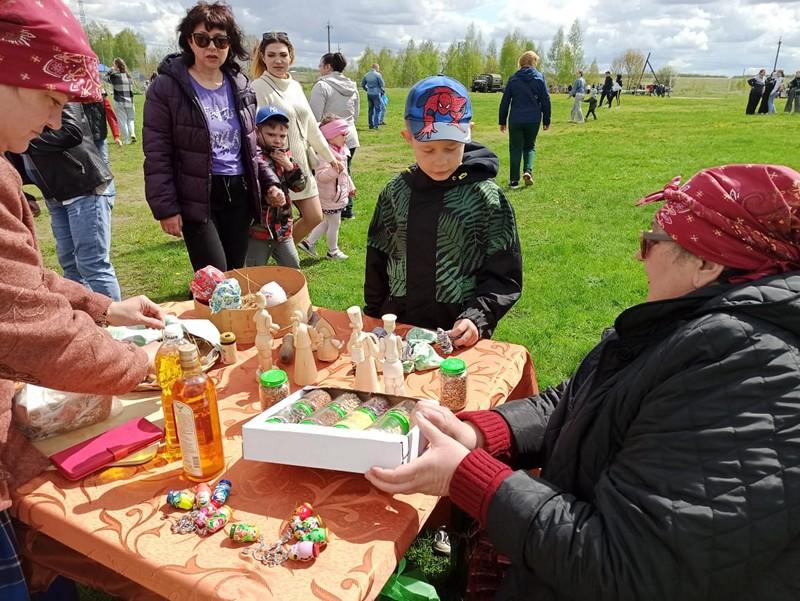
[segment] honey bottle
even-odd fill
[[[186,475],[191,481],[204,482],[211,480],[224,469],[225,462],[215,386],[211,380],[202,370],[197,347],[191,343],[184,343],[179,348],[179,352],[182,375],[174,384],[172,405],[183,462],[183,468]]]
[[[161,390],[161,397],[165,428],[166,454],[169,458],[174,459],[180,458],[181,454],[173,413],[172,402],[172,387],[181,375],[181,369],[179,351],[179,346],[184,343],[182,326],[178,324],[168,324],[164,331],[164,341],[160,346],[155,356],[155,371],[158,384]]]

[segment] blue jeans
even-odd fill
[[[771,94],[768,98],[768,113],[775,113],[776,111],[775,106],[775,102],[777,95],[775,95]]]
[[[95,292],[103,294],[115,300],[120,300],[121,294],[114,268],[110,260],[111,232],[111,215],[114,203],[114,195],[87,195],[66,206],[57,201],[46,200],[51,219],[51,226],[55,238],[57,255],[65,277],[82,284]]]
[[[379,125],[384,123],[385,119],[386,109],[386,105],[384,102],[384,98],[382,95],[381,99],[377,119]]]
[[[379,116],[383,106],[380,95],[378,94],[368,94],[368,122],[370,128],[376,128],[380,123]]]
[[[110,169],[110,162],[108,146],[107,139],[101,140],[95,140],[95,146],[98,150],[105,162]],[[105,192],[108,195],[115,197],[116,193],[114,180],[112,179],[107,188]]]

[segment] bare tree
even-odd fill
[[[622,54],[613,59],[612,64],[612,68],[615,73],[624,73],[626,77],[628,90],[635,84],[645,65],[646,57],[639,50],[630,48],[625,50]]]

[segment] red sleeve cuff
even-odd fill
[[[491,456],[481,448],[469,453],[458,466],[451,481],[449,493],[452,501],[472,517],[479,520],[482,526],[485,526],[489,506],[493,497],[503,480],[513,473],[508,466]]]
[[[482,434],[484,438],[484,444],[483,448],[491,455],[495,457],[510,458],[511,454],[511,431],[505,419],[498,413],[494,411],[469,411],[457,413],[457,417],[463,421],[467,421],[474,425]]]

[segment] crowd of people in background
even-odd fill
[[[785,90],[787,99],[783,112],[789,113],[793,112],[800,113],[800,70],[796,71],[794,78],[787,82],[783,69],[777,69],[768,76],[765,69],[761,69],[756,75],[747,81],[750,88],[746,110],[746,114],[772,114],[777,112],[776,101]]]

